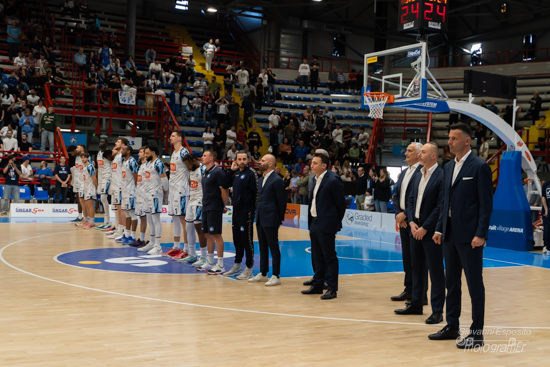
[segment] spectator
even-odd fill
[[[20,181],[21,184],[24,185],[26,184],[30,189],[31,195],[34,196],[34,185],[31,184],[34,180],[34,175],[32,167],[30,163],[30,159],[27,155],[22,158],[22,162],[20,170],[21,170]]]
[[[534,92],[534,93],[533,97],[529,100],[530,106],[530,110],[532,122],[533,125],[539,119],[541,108],[542,100],[538,92]]]
[[[343,73],[343,69],[340,69],[338,73],[337,74],[337,80],[335,84],[335,89],[339,91],[346,90],[347,88],[347,82],[345,74]]]
[[[186,59],[185,65],[187,66],[191,73],[192,77],[191,82],[195,82],[194,81],[196,77],[196,70],[195,72],[196,63],[194,59],[193,61],[193,55],[189,55],[189,57],[187,61]]]
[[[159,60],[155,60],[155,61],[149,64],[149,77],[151,80],[153,76],[158,80],[160,81],[160,79],[162,71],[162,65],[161,65]]]
[[[230,150],[235,144],[237,140],[237,134],[235,130],[236,129],[234,125],[232,125],[226,135],[226,140],[225,147],[226,151]]]
[[[293,119],[292,121],[291,119],[288,125],[284,127],[283,131],[284,133],[284,137],[287,138],[291,146],[292,145],[294,144],[294,138],[296,130]]]
[[[199,96],[204,97],[206,93],[207,84],[203,79],[201,75],[199,75],[197,80],[195,81],[193,85],[194,89],[194,92],[198,94]]]
[[[15,155],[8,155],[8,162],[3,170],[5,178],[5,181],[3,189],[3,196],[2,215],[6,215],[9,210],[10,196],[13,197],[13,202],[15,203],[19,202],[19,177],[22,176],[21,166],[17,165],[15,162]]]
[[[10,129],[8,125],[5,135],[6,137],[2,139],[3,150],[6,151],[19,151],[18,142],[16,138],[14,136],[14,130]]]
[[[369,211],[373,211],[375,210],[374,199],[372,193],[373,189],[371,188],[367,188],[365,194],[365,200],[363,204],[363,210]]]
[[[354,92],[356,90],[357,84],[357,73],[353,68],[349,74],[348,80],[348,84],[347,86],[350,91],[350,92]]]
[[[302,140],[300,140],[297,147],[295,148],[294,153],[296,161],[300,158],[303,160],[301,161],[305,161],[309,148],[304,145],[304,141]]]
[[[145,53],[145,61],[147,65],[149,65],[153,63],[155,63],[156,57],[156,52],[154,49],[150,48],[151,49],[147,49]]]
[[[330,92],[334,92],[336,88],[336,86],[338,79],[338,74],[336,73],[336,69],[334,66],[328,76],[328,82],[327,82]]]
[[[80,4],[79,5],[79,9],[80,15],[87,19],[89,18],[89,14],[90,12],[89,7],[87,3],[87,0],[82,0]]]
[[[297,171],[294,168],[291,172],[291,176],[289,184],[287,188],[289,192],[291,203],[295,204],[299,204],[299,195],[298,182],[300,178]]]
[[[278,129],[281,119],[279,115],[277,113],[276,109],[272,109],[271,111],[271,115],[268,117],[269,123],[269,127],[272,128]]]
[[[232,148],[228,150],[226,154],[226,159],[230,161],[236,161],[237,155],[237,149],[236,145],[232,145],[231,147]]]
[[[498,114],[499,111],[497,105],[496,107],[495,102],[493,99],[490,103],[490,105],[485,108],[489,109],[492,112],[496,114]]]
[[[224,90],[230,94],[228,95],[232,95],[234,86],[234,72],[230,72],[229,74],[225,75],[224,80]]]
[[[480,140],[480,146],[478,155],[481,158],[485,161],[487,161],[488,158],[489,146],[485,136],[482,136]]]
[[[100,48],[98,52],[100,60],[101,65],[106,68],[110,65],[113,54],[111,47],[110,49],[107,43],[104,43],[102,48]]]
[[[365,168],[360,166],[357,170],[356,187],[356,193],[355,195],[357,210],[365,210],[364,205],[368,183],[368,179],[365,173]]]
[[[214,110],[214,105],[213,101],[211,97],[206,97],[202,100],[204,101],[206,98],[206,102],[204,105],[204,113],[203,111],[204,121],[210,124]]]
[[[288,139],[284,138],[283,143],[279,145],[279,155],[283,163],[284,164],[288,164],[293,163],[293,160],[292,149],[289,143]]]
[[[54,135],[56,127],[59,125],[58,117],[55,113],[53,106],[49,106],[48,111],[42,118],[41,129],[41,151],[45,151],[46,147],[46,141],[48,141],[49,149],[50,152],[53,152],[54,148]]]
[[[375,179],[374,186],[374,198],[375,208],[377,212],[387,213],[387,206],[389,201],[391,197],[391,184],[389,176],[386,168],[381,168],[379,177]]]
[[[209,150],[213,150],[213,145],[214,135],[211,130],[211,126],[206,126],[205,130],[202,136],[203,140],[203,151]]]
[[[244,130],[243,126],[239,126],[238,130],[236,134],[236,139],[237,149],[240,150],[244,149],[244,147],[246,144],[246,133]]]
[[[243,109],[244,113],[243,123],[245,128],[248,129],[248,127],[253,125],[253,121],[254,105],[251,98],[247,97],[242,101],[242,105],[241,108]]]
[[[271,69],[267,69],[267,77],[268,91],[266,95],[266,101],[271,100],[274,104],[276,100],[277,89],[275,84],[277,79],[275,74],[273,73]]]
[[[19,146],[20,151],[23,152],[31,152],[33,151],[33,147],[32,143],[28,140],[27,134],[23,133],[21,135],[21,142]],[[28,153],[24,153],[23,156],[28,156]]]
[[[33,89],[32,89],[27,97],[27,107],[34,109],[38,104],[39,100],[40,102],[40,97],[36,95],[36,91]]]
[[[180,89],[181,89],[180,85],[176,84],[173,89],[170,93],[169,97],[170,99],[170,108],[175,118],[180,117],[181,99]]]
[[[279,145],[280,145],[277,131],[274,127],[269,130],[269,144],[268,153],[270,153],[277,157],[279,156]]]
[[[65,0],[63,5],[62,8],[62,15],[64,16],[68,14],[69,16],[74,17],[75,15],[75,10],[74,1],[72,0]]]
[[[193,112],[194,110],[194,116],[193,120],[196,122],[198,122],[202,106],[202,99],[198,93],[196,93],[195,97],[192,102]]]
[[[21,128],[21,133],[24,133],[28,135],[29,141],[33,142],[32,141],[34,126],[35,126],[34,119],[31,114],[29,108],[25,108],[24,113],[24,115],[20,117],[19,124]]]
[[[308,166],[304,166],[303,169],[303,173],[297,183],[299,196],[300,200],[299,203],[303,205],[308,205],[309,185],[310,167]]]
[[[136,73],[137,68],[133,58],[134,57],[130,55],[127,60],[125,64],[125,75],[126,75],[130,78],[134,78],[132,77],[137,74]],[[137,83],[133,82],[138,85],[140,84],[138,83]]]
[[[181,116],[184,121],[186,121],[187,120],[190,113],[190,106],[191,102],[188,95],[187,94],[187,90],[184,88],[181,92]]]
[[[66,157],[62,155],[60,158],[59,164],[55,167],[53,173],[56,181],[55,194],[55,203],[67,203],[68,183],[71,178],[69,167],[66,164]]]
[[[15,57],[18,55],[21,35],[21,31],[19,27],[19,23],[16,19],[12,24],[8,24],[7,29],[8,56],[9,60],[14,61]]]
[[[299,72],[299,88],[302,88],[307,91],[308,79],[310,75],[310,67],[307,63],[307,59],[303,59],[303,61],[298,70]]]
[[[346,125],[346,127],[342,135],[343,139],[343,143],[345,147],[346,151],[347,150],[351,147],[351,141],[353,137],[353,133],[350,128],[350,125]]]
[[[161,76],[163,84],[171,84],[175,77],[173,73],[172,72],[170,64],[170,60],[168,57],[163,64],[161,66]],[[166,80],[168,77],[168,83]]]
[[[369,135],[362,126],[360,129],[360,132],[357,138],[357,141],[358,147],[362,147],[364,145],[368,145],[369,141]]]
[[[249,82],[249,74],[244,65],[241,65],[240,70],[237,71],[236,74],[238,80],[240,92],[239,93],[242,99],[245,99],[244,90],[246,86]]]
[[[214,150],[217,154],[217,157],[223,157],[223,145],[225,141],[224,137],[221,132],[221,129],[218,127],[214,136],[213,143]]]
[[[538,131],[537,133],[539,145],[538,144],[538,149],[543,150],[547,150],[546,141],[546,133],[549,127],[546,122],[546,116],[542,115],[539,120],[535,123],[535,127]]]
[[[43,115],[47,112],[47,110],[44,106],[42,98],[38,101],[38,105],[35,106],[33,110],[32,115],[34,119],[36,125],[38,125],[41,123]]]
[[[317,91],[318,84],[319,80],[319,72],[320,66],[316,57],[315,58],[314,56],[313,61],[310,65],[310,82],[312,90]]]
[[[237,125],[239,120],[240,104],[236,103],[235,98],[231,97],[229,106],[228,107],[229,117],[231,126],[232,125]]]
[[[20,51],[18,51],[18,56],[14,58],[13,64],[17,73],[20,69],[25,66],[25,57],[23,57],[23,53]]]
[[[40,168],[36,170],[36,174],[35,175],[40,183],[44,191],[49,192],[51,183],[50,181],[54,179],[54,175],[51,169],[47,167],[47,162],[45,161],[41,161],[40,164]]]
[[[337,143],[338,148],[340,148],[342,146],[343,142],[343,133],[340,127],[340,124],[336,124],[336,128],[332,131],[332,136],[333,140]]]
[[[212,71],[212,62],[216,48],[213,39],[209,39],[209,42],[205,43],[203,47],[204,56],[206,60],[205,67],[206,71]]]
[[[352,146],[349,151],[349,158],[350,162],[355,163],[355,164],[359,163],[360,151],[359,147],[358,147],[357,143],[353,143]]]

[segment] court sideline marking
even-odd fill
[[[11,264],[4,258],[3,254],[6,249],[12,246],[22,242],[34,239],[57,235],[65,233],[74,233],[72,230],[65,232],[60,232],[53,234],[35,236],[15,241],[6,245],[0,249],[0,259],[3,263],[11,268],[20,272],[37,278],[55,283],[78,288],[112,295],[121,296],[150,301],[194,307],[234,312],[241,312],[253,314],[311,319],[353,322],[382,324],[405,325],[418,326],[439,327],[442,325],[430,325],[423,323],[412,323],[391,321],[360,319],[343,318],[320,316],[291,314],[239,309],[204,305],[167,300],[129,294],[88,287],[71,283],[69,283],[38,275],[19,268]],[[501,326],[485,326],[485,328],[504,329],[522,329],[545,330],[550,330],[550,327]],[[461,327],[470,327],[465,325]]]

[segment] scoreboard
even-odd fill
[[[399,8],[398,31],[408,33],[421,33],[425,34],[430,33],[445,32],[448,28],[448,4],[450,0],[399,0]]]

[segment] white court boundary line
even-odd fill
[[[19,268],[9,263],[3,256],[5,250],[12,246],[25,241],[51,236],[56,236],[63,233],[74,233],[71,231],[52,234],[35,236],[15,241],[6,245],[0,249],[0,259],[4,264],[13,269],[22,273],[44,280],[59,284],[92,291],[113,295],[158,302],[193,307],[233,312],[237,312],[264,315],[323,320],[352,322],[399,325],[423,326],[434,327],[442,327],[438,324],[430,325],[423,323],[413,323],[392,321],[361,319],[342,318],[332,317],[320,316],[279,313],[263,311],[248,310],[196,304],[191,303],[174,301],[111,291],[84,286],[52,279],[29,272]],[[550,330],[550,327],[536,327],[514,326],[485,326],[485,328],[500,329],[521,329],[544,330]],[[461,325],[461,327],[466,328],[470,326]]]

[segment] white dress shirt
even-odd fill
[[[469,150],[460,160],[461,161],[457,161],[457,157],[455,157],[455,165],[454,167],[452,179],[451,186],[453,185],[465,161],[471,153],[473,151]],[[451,211],[450,202],[449,205],[448,217],[451,217]]]
[[[327,171],[326,171],[321,174],[322,175],[316,176],[316,181],[313,192],[312,204],[311,206],[310,213],[314,219],[317,217],[316,202],[316,195],[318,191],[321,182],[325,175],[326,175]]]
[[[409,167],[403,174],[405,175],[402,181],[400,189],[400,196],[399,201],[401,210],[405,211],[406,207],[406,193],[408,185],[412,176],[416,170],[419,165],[419,161],[417,163]]]
[[[415,211],[415,219],[419,219],[420,215],[420,211],[423,197],[425,189],[433,173],[437,167],[437,162],[428,169],[424,166],[421,170],[422,176],[419,183],[418,192]]]
[[[265,174],[262,182],[262,188],[263,188],[268,178],[274,171],[274,170],[271,171]]]

